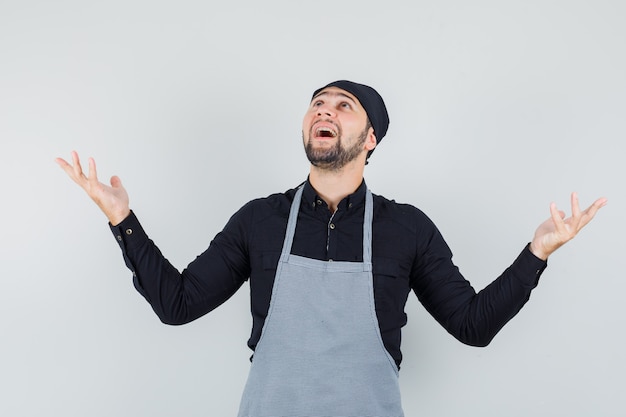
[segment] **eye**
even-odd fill
[[[352,107],[350,103],[346,102],[341,102],[340,105],[341,108],[347,109],[351,109]]]

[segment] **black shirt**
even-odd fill
[[[372,253],[375,304],[381,335],[386,348],[399,366],[402,358],[400,349],[401,331],[407,320],[404,308],[409,292],[413,291],[424,306],[447,331],[463,343],[476,346],[486,346],[497,333],[525,304],[547,263],[532,255],[527,246],[503,274],[477,294],[452,261],[452,253],[432,221],[417,208],[373,195],[374,207]],[[216,308],[236,292],[246,280],[250,280],[253,326],[248,345],[253,351],[258,341],[269,306],[274,277],[284,238],[290,208],[296,189],[251,201],[233,215],[223,230],[215,236],[209,247],[180,273],[164,257],[148,237],[133,212],[119,225],[110,227],[121,247],[126,264],[133,272],[134,285],[150,304],[160,319],[166,324],[182,324],[192,321]],[[328,207],[307,181],[304,188],[292,250],[293,254],[319,260],[362,261],[363,216],[366,187],[364,181],[355,192],[341,201],[335,213],[331,213]]]

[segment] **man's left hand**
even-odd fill
[[[537,229],[530,246],[531,252],[539,258],[545,260],[556,250],[565,243],[574,238],[579,231],[592,220],[598,210],[606,205],[608,200],[605,198],[599,198],[593,204],[583,211],[580,210],[577,193],[573,192],[571,196],[571,204],[572,214],[570,218],[565,218],[565,212],[558,210],[555,203],[551,203],[550,208],[551,217],[541,224]]]

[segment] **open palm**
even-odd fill
[[[552,203],[550,206],[551,217],[541,224],[536,231],[531,246],[531,250],[535,255],[544,260],[557,249],[564,244],[575,237],[580,230],[592,220],[598,210],[606,205],[608,199],[604,198],[598,199],[584,211],[580,210],[577,193],[571,193],[571,203],[572,215],[566,219],[564,212],[557,209],[556,204]]]
[[[113,226],[119,223],[130,214],[129,203],[129,197],[127,192],[123,186],[119,177],[113,176],[110,180],[110,186],[98,181],[95,160],[89,157],[89,166],[88,177],[84,173],[77,152],[73,150],[72,155],[72,165],[61,158],[56,158],[56,161],[72,180],[78,184],[100,208],[105,214]]]

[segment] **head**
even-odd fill
[[[348,163],[355,160],[362,160],[364,164],[387,131],[389,120],[386,108],[381,96],[371,87],[347,81],[336,81],[315,91],[311,103],[303,121],[303,139],[307,156],[314,166],[327,169],[340,169]]]

